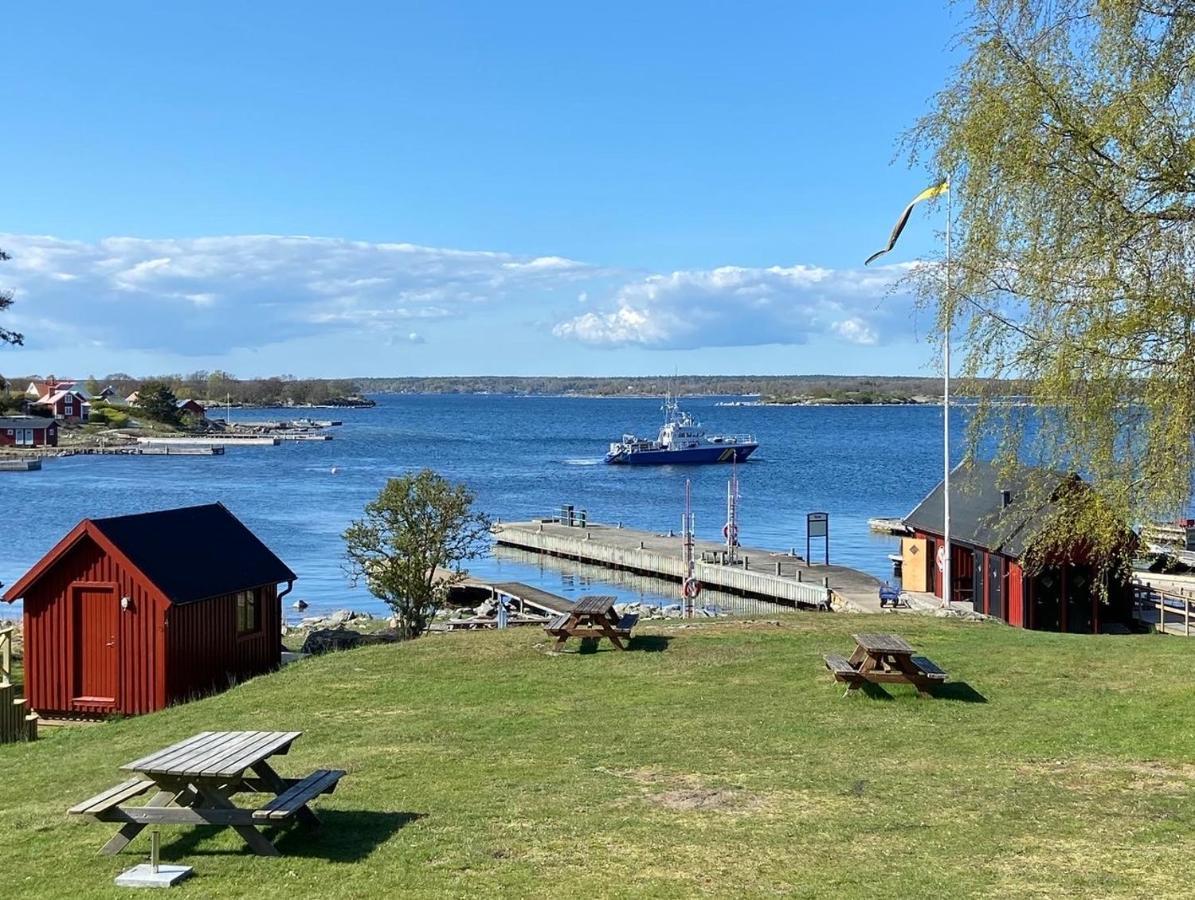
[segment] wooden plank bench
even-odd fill
[[[947,677],[947,673],[931,660],[923,656],[913,656],[911,661],[922,673],[926,678],[936,681],[944,681]]]
[[[826,667],[832,672],[836,680],[845,682],[854,683],[862,681],[862,675],[851,663],[847,658],[839,654],[825,654],[824,659]]]
[[[114,808],[126,801],[144,793],[154,786],[154,781],[133,778],[98,794],[70,808],[67,813],[78,815],[98,815]]]
[[[253,812],[253,820],[276,822],[285,820],[293,816],[319,795],[333,792],[338,782],[346,773],[342,770],[317,770],[307,777],[296,782],[273,800]]]
[[[554,616],[544,627],[547,633],[558,636],[563,632],[568,624],[571,617],[570,613],[565,613]]]

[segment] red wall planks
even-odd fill
[[[33,709],[43,713],[143,714],[273,669],[280,663],[281,613],[276,584],[262,587],[260,626],[253,635],[237,636],[235,596],[230,596],[173,606],[136,571],[127,569],[85,534],[46,571],[25,596],[25,692]],[[114,635],[114,656],[106,655]]]

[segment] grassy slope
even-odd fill
[[[139,719],[50,733],[37,745],[0,747],[0,885],[6,893],[117,894],[110,880],[148,847],[144,837],[117,859],[93,855],[113,827],[66,817],[65,807],[119,780],[118,764],[204,729],[301,729],[306,733],[277,767],[287,775],[326,765],[351,770],[335,795],[317,801],[327,827],[317,838],[296,831],[280,839],[283,859],[252,858],[232,833],[167,828],[163,856],[192,863],[198,873],[182,896],[381,896],[403,891],[427,895],[691,895],[695,893],[853,897],[881,893],[893,896],[1178,896],[1195,880],[1195,696],[1190,689],[1191,644],[1171,637],[1069,637],[908,617],[898,620],[902,634],[988,701],[955,686],[948,697],[924,702],[905,686],[891,688],[890,699],[842,695],[821,666],[820,653],[850,648],[849,632],[881,623],[847,616],[792,615],[779,626],[762,623],[643,629],[671,639],[663,652],[545,655],[542,634],[528,630],[429,638],[407,646],[371,648],[307,661],[219,696]]]

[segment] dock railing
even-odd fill
[[[1185,637],[1191,634],[1195,597],[1185,592],[1174,592],[1157,589],[1148,583],[1134,583],[1132,617],[1140,623],[1152,625],[1159,632],[1167,633],[1168,626],[1176,630],[1169,633],[1180,631]]]

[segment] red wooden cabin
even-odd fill
[[[29,447],[58,446],[58,426],[56,420],[38,416],[1,416],[0,421],[0,446]]]
[[[43,714],[140,714],[164,708],[276,668],[280,662],[281,597],[292,588],[296,575],[220,503],[117,517],[83,520],[3,596],[4,601],[24,600],[25,689],[31,708]]]
[[[1028,576],[1024,562],[1037,528],[1051,509],[1053,494],[1064,481],[1076,477],[1028,467],[1006,476],[992,462],[974,461],[951,470],[951,601],[971,602],[975,610],[1001,619],[1015,626],[1041,630],[1087,633],[1097,632],[1111,623],[1129,623],[1130,585],[1109,584],[1107,603],[1101,603],[1093,579],[1093,569],[1081,548]],[[904,520],[914,536],[903,540],[904,583],[920,582],[941,598],[943,573],[937,562],[944,540],[942,482]],[[907,568],[912,558],[927,571],[912,572]],[[1133,537],[1126,528],[1126,541]]]
[[[59,389],[40,398],[34,405],[50,410],[50,414],[66,422],[86,422],[89,414],[90,405],[87,399],[81,392],[71,389]]]

